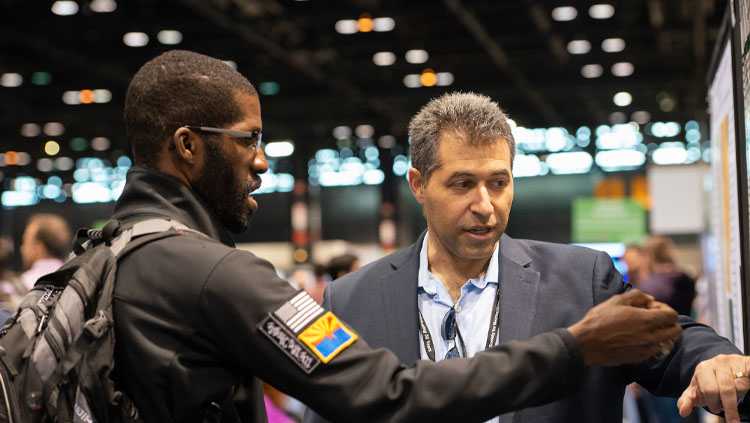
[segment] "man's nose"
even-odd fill
[[[260,174],[264,173],[268,171],[268,163],[262,148],[258,148],[258,150],[252,164],[252,169],[255,173]]]
[[[486,187],[481,185],[476,188],[472,202],[471,207],[471,211],[482,216],[488,216],[492,214],[494,210],[492,203],[490,194]]]

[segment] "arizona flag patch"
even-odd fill
[[[342,324],[334,314],[328,311],[300,333],[297,337],[306,345],[320,358],[323,363],[327,363],[338,354],[354,342],[358,338],[356,334]]]

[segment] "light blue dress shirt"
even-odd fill
[[[460,296],[455,305],[456,309],[456,321],[464,341],[467,354],[470,357],[485,349],[496,292],[498,285],[498,250],[496,246],[489,263],[487,271],[481,277],[470,279],[462,286]],[[429,232],[424,238],[421,250],[418,277],[418,305],[431,335],[435,350],[435,361],[443,360],[448,350],[453,347],[453,341],[445,341],[441,335],[441,327],[444,316],[454,305],[449,293],[439,279],[429,271],[427,250]],[[418,332],[421,358],[429,361],[424,345],[423,336]],[[499,418],[495,417],[487,422],[499,422]],[[461,346],[458,344],[458,350],[463,356]]]

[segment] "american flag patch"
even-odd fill
[[[304,291],[300,291],[293,297],[284,303],[272,313],[278,319],[296,334],[302,331],[308,324],[326,311]]]

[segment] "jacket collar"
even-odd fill
[[[235,246],[234,242],[228,232],[220,222],[218,218],[196,192],[174,177],[143,167],[132,167],[127,173],[125,186],[121,196],[116,203],[112,217],[126,222],[140,220],[144,218],[159,217],[177,220],[191,228],[197,230],[222,243],[231,247]]]

